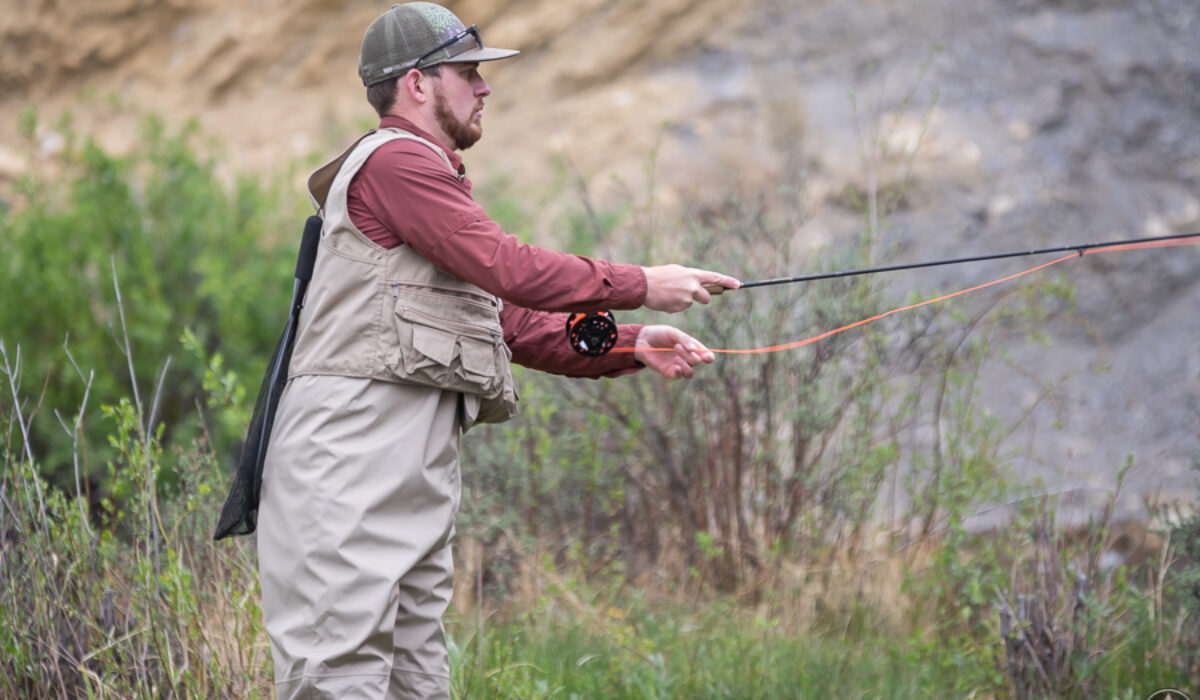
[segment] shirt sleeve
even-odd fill
[[[513,354],[513,362],[533,369],[566,376],[591,378],[614,377],[635,372],[644,367],[631,352],[613,352],[597,357],[590,357],[579,354],[571,348],[566,336],[566,320],[569,314],[532,310],[506,303],[500,315],[505,339]],[[613,349],[632,348],[643,326],[639,324],[618,325],[618,339]]]
[[[389,230],[433,265],[510,303],[532,310],[565,312],[638,308],[645,300],[647,286],[644,272],[636,265],[613,263],[558,252],[520,242],[515,236],[505,233],[470,196],[470,181],[457,179],[429,147],[410,140],[398,140],[378,148],[356,176],[351,195],[351,214],[356,223],[363,211],[370,213],[364,227],[375,225]]]

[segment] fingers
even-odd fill
[[[675,355],[672,359],[673,363],[671,378],[678,378],[689,379],[695,376],[694,367],[702,363],[712,363],[715,359],[715,355],[700,343],[686,334],[676,329],[672,329],[680,339],[674,346]]]
[[[671,359],[671,364],[665,375],[673,379],[691,379],[696,373],[694,367],[702,363],[710,363],[714,360],[712,354],[703,355],[682,345],[675,345],[676,354]]]
[[[706,288],[718,286],[724,289],[737,289],[741,287],[741,282],[737,279],[730,276],[719,273],[709,271],[704,273],[707,276],[702,282]]]
[[[695,376],[695,370],[686,361],[682,361],[677,357],[672,359],[671,363],[664,374],[669,378],[674,379],[689,379]]]
[[[689,271],[696,273],[696,280],[700,287],[693,294],[693,300],[704,305],[710,303],[712,295],[719,295],[726,289],[735,289],[740,288],[741,282],[734,278],[720,273],[703,270],[693,269]]]
[[[677,345],[676,350],[683,362],[682,367],[682,376],[689,379],[695,375],[694,367],[705,361],[703,357],[695,350],[682,345]],[[707,362],[712,362],[711,357]]]
[[[695,366],[704,363],[712,363],[715,359],[715,354],[698,341],[687,334],[671,326],[659,325],[643,327],[635,345],[646,350],[637,355],[639,361],[666,377],[673,379],[689,379],[695,375]]]
[[[662,373],[669,378],[674,379],[690,379],[695,375],[695,371],[692,367],[692,362],[687,358],[688,352],[680,345],[676,345],[674,354],[670,356]]]
[[[705,346],[689,336],[680,332],[684,339],[675,346],[677,352],[691,367],[701,363],[712,363],[715,359],[715,355]]]
[[[700,288],[693,293],[693,300],[701,304],[709,304],[713,295],[719,295],[727,289],[739,289],[742,283],[734,277],[711,271],[693,269],[689,271],[696,273],[696,280]]]
[[[657,267],[643,268],[647,279],[647,294],[644,305],[651,309],[673,313],[685,310],[694,303],[707,304],[711,302],[712,294],[740,287],[740,283],[737,279],[720,273],[675,265],[666,265]]]

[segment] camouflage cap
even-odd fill
[[[412,68],[424,68],[446,62],[480,62],[502,59],[518,54],[516,50],[485,48],[476,27],[467,27],[448,9],[429,2],[412,2],[395,5],[381,15],[368,27],[361,46],[359,62],[359,73],[366,87],[403,74]]]

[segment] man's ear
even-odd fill
[[[399,83],[398,89],[406,91],[411,100],[419,104],[423,104],[427,102],[431,94],[430,77],[415,68],[409,71]]]

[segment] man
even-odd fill
[[[265,466],[258,534],[264,620],[273,647],[278,697],[449,698],[448,660],[441,620],[452,591],[451,537],[459,496],[458,434],[477,422],[507,421],[517,408],[509,362],[566,375],[588,377],[617,376],[648,366],[669,378],[688,378],[714,355],[699,342],[671,326],[620,325],[617,346],[636,351],[587,358],[570,350],[565,337],[566,312],[645,307],[672,313],[711,299],[704,286],[736,288],[739,281],[722,274],[672,265],[646,268],[586,259],[522,244],[499,229],[474,202],[459,152],[481,138],[484,100],[491,92],[477,70],[480,62],[510,57],[518,52],[484,47],[477,31],[440,6],[419,2],[394,6],[368,27],[361,49],[360,73],[381,125],[309,179],[310,194],[324,221],[322,240]]]

